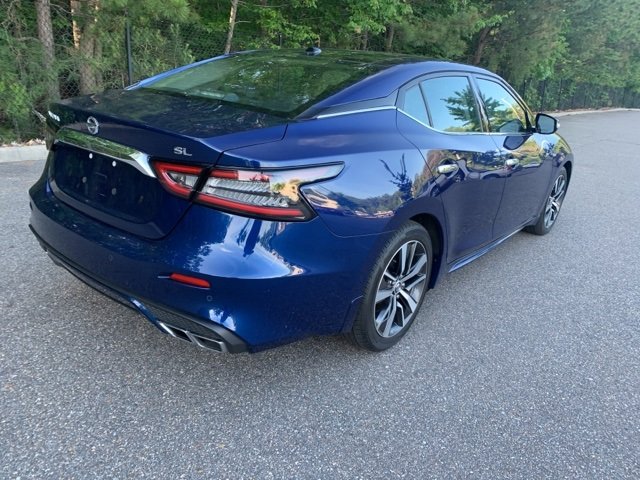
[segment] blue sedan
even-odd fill
[[[314,47],[306,51],[253,51],[222,56],[169,71],[122,90],[61,101],[51,105],[47,120],[49,156],[42,176],[30,190],[31,230],[52,260],[95,289],[141,313],[161,331],[202,347],[224,352],[256,351],[313,335],[345,333],[364,349],[383,351],[399,341],[414,322],[426,295],[442,275],[475,260],[521,229],[543,236],[555,225],[574,167],[570,148],[557,133],[557,120],[545,114],[534,115],[517,93],[499,76],[477,67],[412,57],[368,52],[322,51]]]

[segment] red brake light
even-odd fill
[[[331,178],[337,176],[344,166],[340,164],[283,170],[271,170],[215,169],[211,172],[205,184],[196,197],[196,201],[225,210],[244,215],[272,219],[295,220],[305,220],[312,217],[313,213],[302,197],[299,189],[301,185]]]
[[[203,169],[203,167],[182,165],[163,162],[154,162],[154,166],[159,179],[163,186],[172,193],[184,198],[189,198],[198,179]]]

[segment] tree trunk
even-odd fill
[[[492,28],[493,27],[484,27],[481,31],[477,42],[472,61],[472,65],[479,65],[482,59],[483,51],[487,43],[489,34]]]
[[[94,93],[102,89],[102,79],[95,62],[100,60],[102,51],[96,32],[95,24],[97,20],[96,15],[99,9],[99,0],[70,0],[71,10],[72,14],[74,46],[79,57],[79,89],[81,94]]]
[[[395,28],[393,24],[389,24],[391,25],[387,25],[386,29],[385,42],[385,51],[389,52],[392,51],[395,32]]]
[[[368,47],[369,41],[369,31],[367,30],[365,30],[362,35],[361,40],[361,45],[360,49],[364,51],[366,51]]]
[[[224,52],[225,54],[229,54],[231,50],[234,32],[237,12],[239,0],[231,0],[228,33],[225,45]]]
[[[39,39],[43,46],[43,66],[49,77],[48,84],[48,100],[53,101],[59,99],[59,83],[55,66],[55,54],[53,36],[53,31],[51,19],[50,0],[36,0],[35,5],[36,7],[38,34]]]

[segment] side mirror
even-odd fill
[[[541,134],[552,134],[556,132],[559,126],[559,122],[553,117],[549,115],[542,113],[538,113],[535,119],[535,123],[536,131]]]

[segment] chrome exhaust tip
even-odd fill
[[[218,339],[210,338],[192,332],[184,329],[169,325],[161,321],[157,321],[158,326],[164,331],[171,336],[197,345],[198,346],[210,350],[223,353],[228,353],[229,351],[225,342]]]

